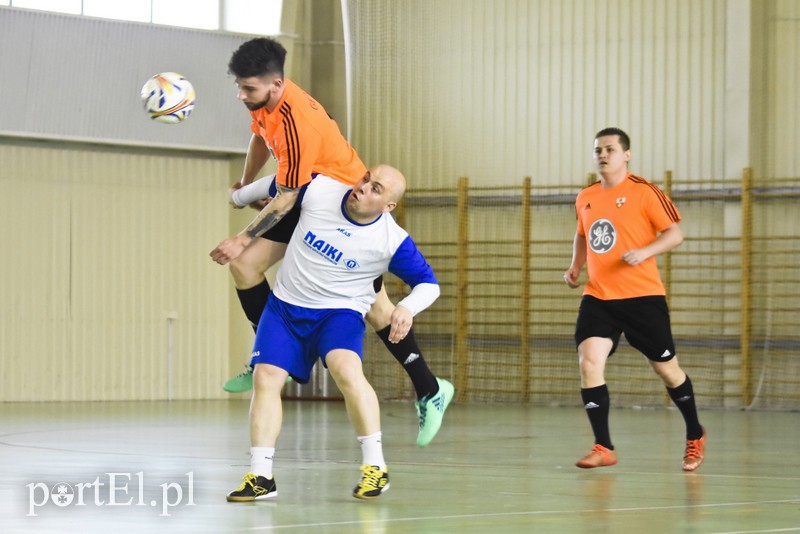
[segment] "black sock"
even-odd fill
[[[435,377],[427,365],[415,338],[412,328],[404,339],[397,343],[391,343],[388,337],[392,326],[388,326],[383,329],[375,332],[397,361],[401,364],[411,380],[415,389],[418,401],[427,396],[432,396],[438,393],[439,387]]]
[[[603,446],[611,450],[615,449],[611,442],[608,421],[610,402],[609,392],[606,384],[591,388],[581,388],[581,394],[585,409],[595,436],[595,443]]]
[[[667,388],[668,394],[683,416],[686,424],[686,439],[689,440],[701,439],[703,430],[699,422],[692,384],[687,374],[685,382],[676,388]]]
[[[237,289],[237,294],[244,312],[251,324],[255,332],[256,330],[270,293],[270,286],[265,278],[263,282],[251,288],[242,290]]]

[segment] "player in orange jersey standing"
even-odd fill
[[[276,177],[277,193],[242,232],[221,242],[209,255],[218,263],[229,265],[243,310],[255,330],[270,294],[270,288],[263,272],[282,258],[299,217],[300,205],[298,198],[316,174],[325,175],[348,185],[354,185],[367,174],[367,169],[322,105],[284,75],[286,49],[274,39],[256,38],[243,43],[231,56],[228,70],[235,76],[239,100],[250,110],[252,134],[241,180],[231,187],[231,196],[234,203],[237,190],[253,182],[271,155],[278,163]],[[376,301],[365,318],[410,378],[417,394],[416,408],[419,420],[418,446],[427,446],[439,430],[446,409],[454,394],[453,384],[433,376],[414,337],[410,312],[402,306],[394,306],[389,300],[380,276],[375,282]],[[224,389],[232,393],[252,389],[252,367],[248,366],[244,373],[228,381]]]
[[[569,287],[576,288],[582,267],[587,264],[588,276],[579,310],[575,332],[581,375],[581,395],[595,438],[595,444],[590,452],[575,464],[583,469],[617,464],[617,457],[610,436],[608,421],[610,402],[604,374],[607,359],[615,352],[622,332],[631,345],[642,353],[665,384],[669,395],[682,414],[686,424],[686,445],[682,470],[693,471],[699,467],[704,458],[706,432],[699,422],[692,383],[677,361],[664,289],[655,258],[681,244],[684,236],[679,226],[680,216],[672,201],[654,184],[629,172],[627,163],[631,160],[630,139],[625,132],[616,128],[606,128],[597,133],[594,144],[594,157],[601,180],[582,190],[576,198],[577,230],[574,238],[572,262],[563,277]]]

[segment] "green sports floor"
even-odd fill
[[[0,403],[0,533],[241,533],[260,532],[315,533],[736,533],[800,532],[800,414],[780,412],[703,411],[700,418],[708,432],[706,461],[696,473],[682,473],[683,422],[676,410],[611,409],[611,430],[620,461],[616,466],[589,470],[574,468],[574,462],[591,448],[592,438],[583,410],[568,408],[534,408],[511,405],[451,404],[440,433],[427,449],[416,448],[416,418],[411,402],[382,403],[383,441],[392,487],[376,501],[358,501],[349,494],[359,475],[360,451],[341,402],[290,401],[284,404],[284,426],[275,457],[276,499],[251,503],[227,503],[224,495],[238,486],[249,465],[246,400],[80,403]]]

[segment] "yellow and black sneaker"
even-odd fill
[[[368,500],[377,498],[390,487],[389,481],[388,470],[383,471],[377,466],[371,466],[366,464],[361,466],[362,477],[353,491],[353,496],[360,499]]]
[[[227,502],[251,502],[257,500],[272,498],[277,496],[277,488],[274,479],[268,479],[263,476],[257,476],[251,473],[244,475],[241,486],[227,495]]]

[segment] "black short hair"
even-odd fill
[[[279,43],[273,39],[267,38],[256,38],[242,44],[232,55],[228,65],[229,72],[239,78],[246,78],[271,74],[278,74],[283,78],[286,49]]]
[[[595,139],[605,136],[616,135],[619,137],[620,143],[624,151],[630,150],[630,139],[627,133],[619,128],[613,127],[609,127],[601,130],[596,134]]]

